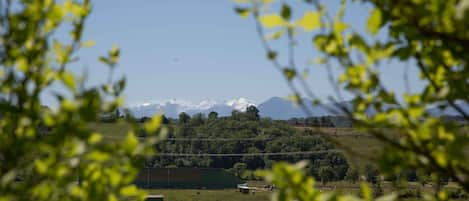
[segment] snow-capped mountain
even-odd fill
[[[312,113],[308,114],[301,108],[288,99],[277,97],[273,97],[257,105],[256,103],[245,98],[239,98],[225,101],[205,100],[195,103],[184,101],[174,99],[160,103],[145,103],[132,107],[128,108],[135,117],[151,116],[157,113],[162,113],[171,118],[177,118],[181,112],[185,112],[191,115],[198,113],[208,114],[212,111],[217,112],[219,116],[229,116],[233,110],[245,111],[248,106],[254,105],[259,109],[261,117],[269,117],[273,119],[284,119],[297,118],[313,116],[332,116],[343,115],[337,107],[337,106],[332,103],[328,103],[320,105],[306,104],[306,108]],[[458,115],[459,113],[452,108],[448,107],[442,110],[436,107],[432,107],[427,111],[434,116],[449,115]],[[469,114],[469,104],[461,102],[456,104]],[[340,107],[352,109],[351,102],[339,102]],[[373,108],[369,108],[366,113],[371,116],[377,113]],[[311,103],[311,100],[303,99],[303,103]],[[382,107],[391,108],[393,107],[389,105]]]
[[[248,106],[253,105],[257,105],[253,102],[245,98],[239,98],[237,99],[223,101],[205,100],[195,103],[173,99],[164,102],[158,103],[144,103],[136,106],[128,107],[129,111],[136,117],[151,116],[156,113],[162,113],[169,117],[173,118],[177,118],[181,112],[185,112],[191,115],[198,113],[202,113],[207,114],[213,111],[217,112],[221,116],[226,116],[230,115],[233,110],[245,111]]]
[[[297,118],[313,116],[339,115],[340,113],[336,110],[330,110],[336,108],[333,104],[313,105],[311,100],[303,99],[303,101],[311,114],[306,113],[302,108],[294,103],[288,99],[277,97],[273,97],[262,103],[258,107],[261,116],[265,117],[269,117],[275,119],[288,119],[296,117]],[[341,104],[347,104],[346,102]]]
[[[262,117],[269,117],[273,119],[288,119],[296,117],[321,116],[334,115],[341,114],[330,110],[330,109],[335,107],[331,104],[318,105],[306,104],[311,114],[307,114],[304,110],[290,100],[278,97],[273,97],[257,105],[252,101],[245,98],[240,98],[224,101],[205,100],[195,103],[173,99],[159,103],[146,103],[128,108],[135,117],[151,116],[156,113],[162,113],[171,118],[177,118],[181,112],[185,112],[191,115],[198,113],[208,114],[212,111],[217,112],[219,116],[230,116],[233,110],[245,111],[248,106],[252,105],[257,106]],[[311,103],[311,100],[304,99],[304,103]],[[349,106],[346,101],[344,106]]]
[[[251,105],[255,105],[254,103],[250,101],[245,98],[238,98],[240,99],[235,99],[227,101],[225,104],[226,105],[231,107],[236,110],[242,111],[246,110],[247,107]]]

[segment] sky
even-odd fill
[[[77,73],[87,72],[89,77],[88,86],[107,81],[108,69],[97,61],[97,56],[104,55],[114,43],[121,48],[121,56],[115,78],[126,76],[127,86],[124,95],[128,106],[149,102],[159,102],[175,98],[195,102],[207,99],[214,100],[225,100],[243,97],[258,103],[274,96],[286,96],[291,94],[282,76],[267,60],[256,32],[252,18],[242,19],[233,12],[234,3],[229,0],[115,0],[94,0],[92,13],[86,23],[84,39],[96,41],[96,46],[79,51],[80,60],[74,67]],[[296,60],[301,69],[308,68],[311,75],[308,82],[317,95],[323,98],[333,94],[332,89],[329,85],[324,67],[307,65],[316,54],[311,45],[311,35],[299,34]],[[362,4],[349,7],[345,17],[357,30],[363,30],[370,8]],[[384,71],[385,82],[394,87],[399,91],[403,90],[403,82],[394,82],[398,79],[402,80],[403,71],[402,64],[393,62]],[[302,11],[310,9],[304,5],[292,0],[294,8],[293,17],[298,18]],[[280,59],[285,59],[285,41],[280,40],[272,45],[280,50]],[[333,10],[337,8],[338,1],[326,1],[329,8]],[[50,97],[46,101],[51,101]]]

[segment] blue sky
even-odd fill
[[[256,102],[261,102],[273,96],[286,96],[290,93],[282,77],[265,58],[253,24],[253,19],[242,19],[233,12],[234,3],[228,0],[140,0],[136,1],[120,0],[107,1],[95,0],[93,11],[87,22],[84,38],[95,40],[96,46],[80,51],[80,59],[75,72],[81,72],[86,68],[89,75],[89,85],[105,82],[108,72],[106,67],[98,63],[96,57],[104,54],[115,43],[121,48],[121,57],[115,77],[125,76],[128,80],[125,95],[127,105],[165,100],[173,98],[195,101],[206,99],[223,100],[241,97],[245,97]],[[324,68],[317,66],[309,67],[311,76],[308,80],[315,92],[322,97],[333,94],[327,80]],[[299,35],[298,40],[304,42],[298,46],[297,62],[301,66],[307,67],[308,60],[315,57],[310,42],[310,35]],[[369,10],[368,6],[356,5],[347,10],[346,18],[358,29],[362,29]],[[395,83],[396,79],[402,80],[402,64],[391,63],[384,71],[387,82],[399,91],[403,89],[403,82]],[[335,9],[338,1],[327,1],[330,8]],[[280,40],[273,46],[285,50]],[[303,6],[299,7],[296,0],[295,9],[304,10],[309,8]],[[293,15],[299,18],[300,11]]]

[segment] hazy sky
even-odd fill
[[[253,19],[242,19],[233,12],[233,3],[228,0],[117,0],[111,1],[95,0],[92,13],[86,24],[85,39],[96,40],[96,46],[80,51],[80,61],[75,71],[82,72],[85,67],[89,74],[90,85],[107,80],[107,68],[97,62],[97,56],[104,55],[113,44],[117,44],[121,49],[121,56],[116,77],[126,76],[128,83],[125,94],[127,104],[131,105],[151,101],[159,101],[175,98],[193,101],[199,101],[205,99],[223,100],[240,97],[245,97],[256,102],[260,102],[273,96],[286,96],[290,93],[282,77],[265,58],[260,42],[256,34]],[[332,94],[322,66],[309,67],[312,75],[309,81],[316,93],[323,97]],[[359,5],[348,8],[346,17],[355,28],[362,29],[370,9],[366,6]],[[298,46],[297,62],[301,66],[307,67],[308,60],[315,57],[309,35],[299,35],[299,41],[305,42]],[[402,80],[403,69],[399,65],[384,70],[386,79],[398,90],[403,90],[403,82],[396,82],[396,79]],[[329,4],[329,8],[337,8],[336,0],[333,5]],[[280,43],[274,47],[285,48]],[[310,9],[306,7],[296,8],[301,10]],[[293,17],[299,17],[299,11]]]

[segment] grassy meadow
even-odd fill
[[[167,201],[237,201],[241,200],[246,201],[266,201],[270,200],[271,192],[257,192],[245,194],[239,192],[235,189],[213,190],[195,190],[189,189],[191,190],[181,189],[153,189],[148,191],[149,194],[164,195],[164,200]]]

